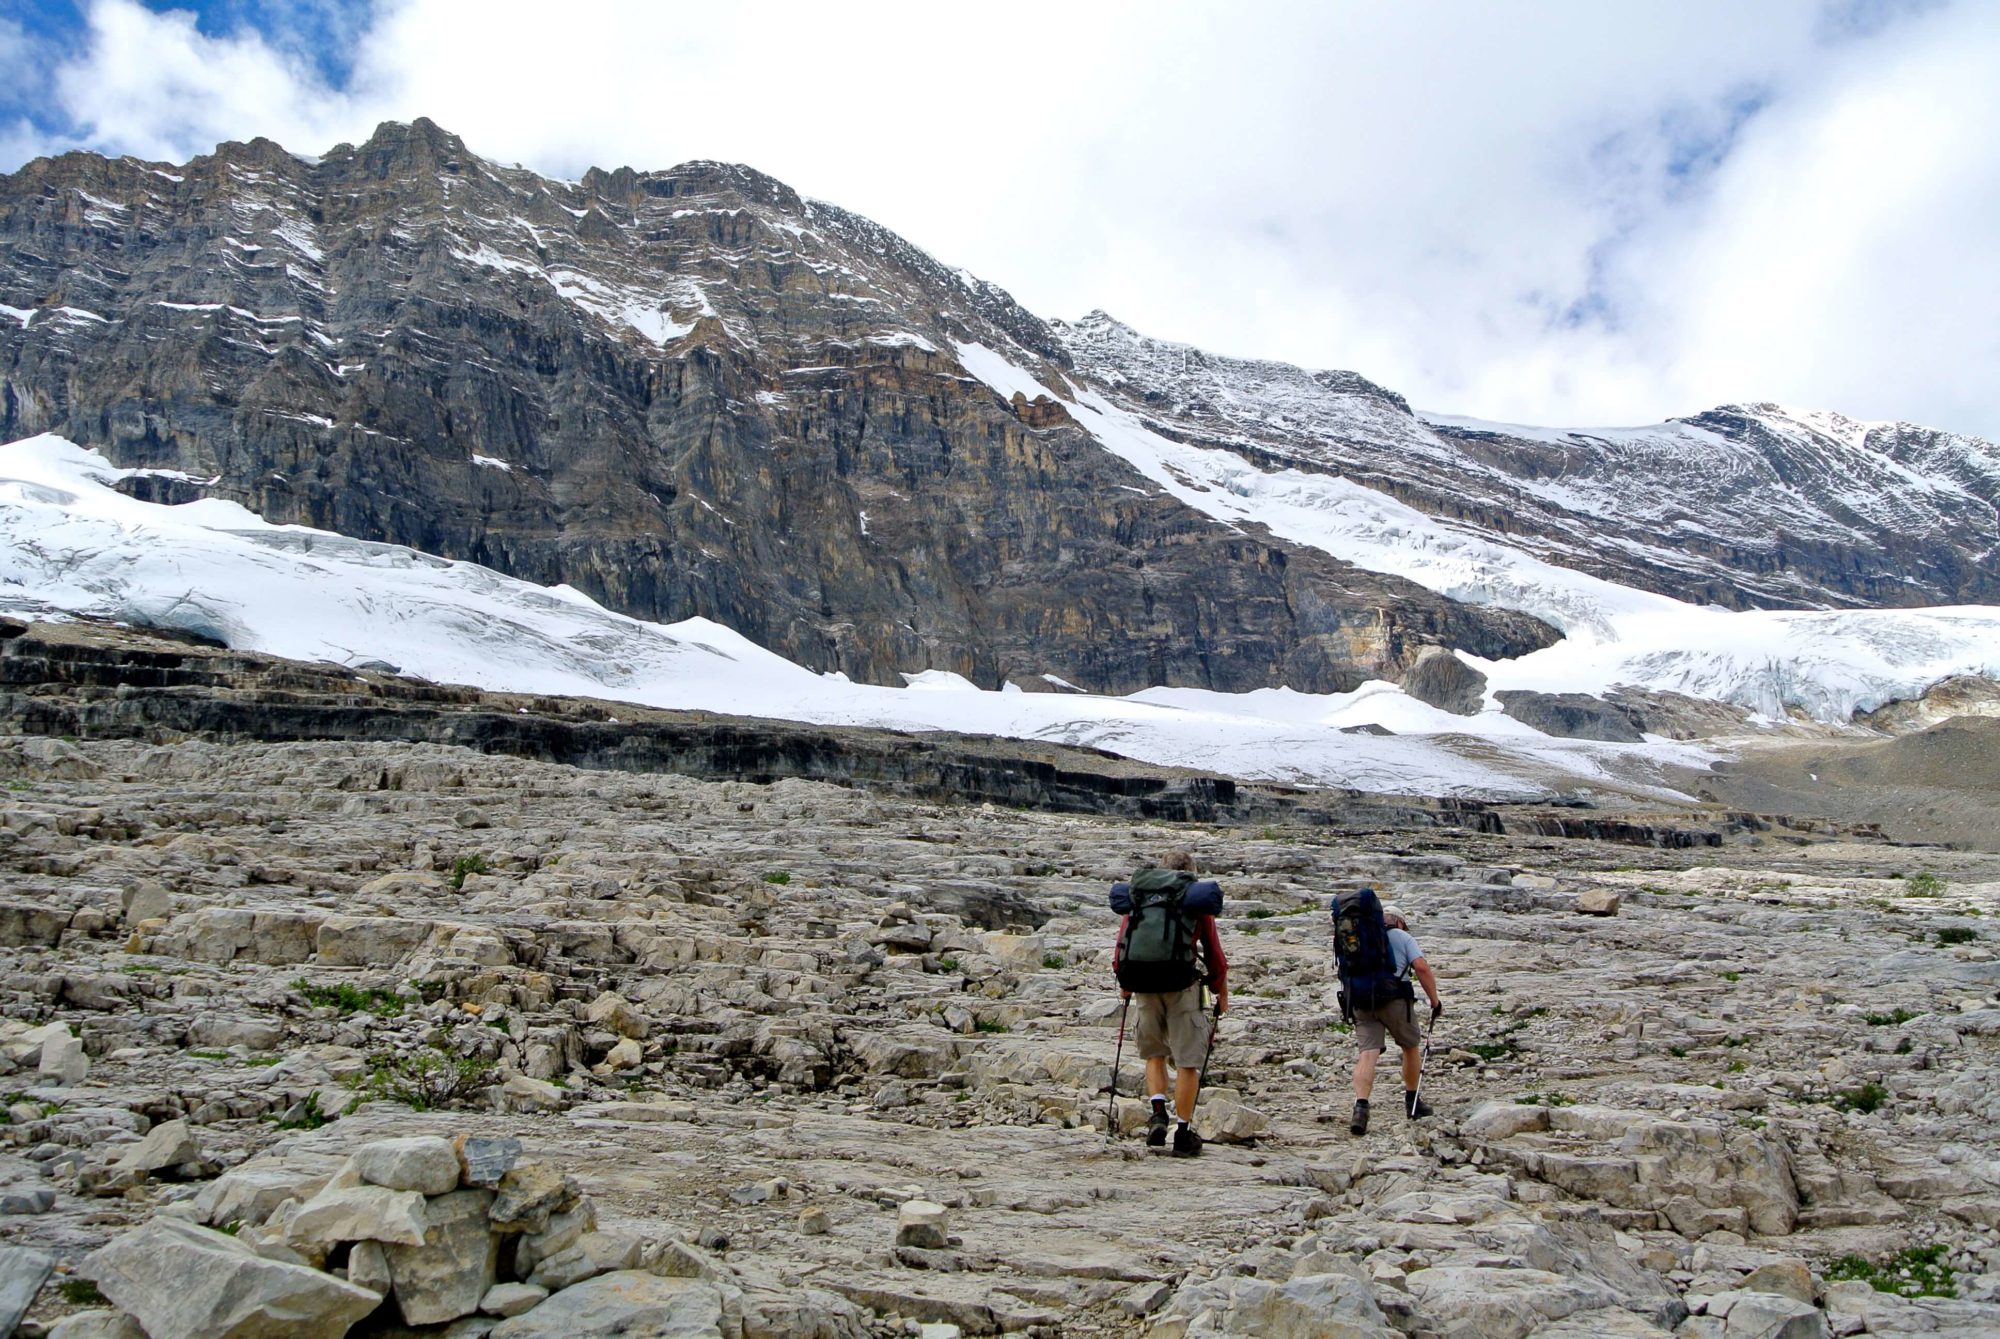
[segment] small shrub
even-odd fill
[[[354,1084],[358,1092],[349,1110],[367,1100],[389,1100],[403,1103],[420,1112],[457,1106],[475,1093],[491,1085],[495,1062],[488,1060],[456,1056],[435,1040],[431,1046],[409,1054],[376,1053],[369,1058],[370,1070]]]
[[[1844,1090],[1834,1095],[1833,1103],[1839,1110],[1871,1113],[1879,1109],[1890,1097],[1888,1090],[1880,1082],[1868,1081],[1856,1087]]]
[[[279,1130],[312,1130],[320,1128],[335,1118],[321,1110],[318,1091],[308,1093],[300,1107],[300,1113],[296,1115],[286,1114],[276,1119],[275,1124]]]
[[[1721,974],[1723,979],[1732,983],[1740,981],[1742,973],[1736,970],[1727,970]]]
[[[1723,1043],[1725,1047],[1731,1048],[1735,1048],[1748,1044],[1749,1038],[1741,1036],[1731,1036],[1725,1036]]]
[[[1928,871],[1904,876],[1905,892],[1907,896],[1922,898],[1933,898],[1941,895],[1946,886],[1946,882]]]
[[[1260,839],[1266,841],[1274,841],[1279,840],[1277,830],[1269,825],[1264,825],[1260,831]]]
[[[467,876],[474,874],[484,874],[489,872],[488,862],[482,852],[459,857],[454,862],[450,883],[453,890],[461,890]]]
[[[941,957],[938,964],[940,971],[949,973],[958,971],[960,966],[957,960],[951,957]]]
[[[334,986],[318,986],[301,977],[291,982],[291,988],[304,996],[312,1007],[333,1007],[343,1016],[359,1012],[366,1012],[385,1017],[397,1015],[413,1001],[395,991],[379,987],[360,988],[344,982]]]
[[[1954,1272],[1944,1260],[1946,1247],[1940,1243],[1902,1250],[1879,1266],[1859,1255],[1844,1255],[1827,1268],[1825,1277],[1829,1281],[1863,1280],[1876,1290],[1908,1298],[1928,1296],[1951,1298],[1956,1297]]]
[[[1945,927],[1938,930],[1937,935],[1938,942],[1942,947],[1973,942],[1978,938],[1976,932],[1968,927]]]
[[[1330,1024],[1330,1029],[1333,1033],[1344,1035],[1353,1032],[1353,1024],[1343,1019],[1337,1019]]]
[[[17,778],[8,780],[6,788],[10,791],[17,792],[24,792],[32,789],[32,784],[22,779]]]
[[[1046,953],[1042,960],[1042,966],[1047,969],[1058,969],[1067,965],[1064,958],[1060,954],[1052,953]]]
[[[1262,906],[1250,908],[1244,913],[1247,918],[1255,920],[1268,919],[1276,914],[1272,909]]]
[[[78,1306],[92,1306],[103,1305],[107,1302],[93,1281],[79,1277],[68,1277],[57,1281],[56,1290],[65,1302]]]
[[[977,1033],[1002,1034],[1011,1032],[1010,1026],[1002,1021],[980,1018],[975,1020],[974,1027]]]
[[[1742,1126],[1754,1130],[1763,1130],[1768,1123],[1763,1117],[1749,1116],[1739,1116],[1737,1123]]]
[[[1677,1058],[1683,1058],[1687,1056],[1689,1052],[1687,1047],[1679,1045],[1670,1045],[1668,1048],[1670,1054]]]
[[[1483,1061],[1492,1062],[1506,1057],[1514,1053],[1516,1047],[1511,1041],[1501,1040],[1489,1043],[1470,1043],[1465,1045],[1464,1049],[1477,1056]]]
[[[1889,1012],[1870,1012],[1862,1014],[1864,1021],[1871,1026],[1900,1026],[1919,1016],[1916,1012],[1901,1007]]]
[[[767,884],[778,885],[788,885],[791,878],[789,871],[780,869],[767,872],[764,876],[764,880]]]
[[[1262,927],[1254,923],[1240,927],[1242,933],[1248,935],[1255,936],[1261,934]]]
[[[230,1059],[228,1052],[217,1050],[189,1050],[184,1053],[193,1058],[216,1061],[224,1061]]]
[[[1746,1071],[1748,1066],[1746,1061],[1739,1059],[1729,1061],[1727,1067],[1727,1072],[1734,1073],[1741,1073]]]

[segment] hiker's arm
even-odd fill
[[[1411,963],[1411,970],[1423,988],[1433,1010],[1441,1009],[1441,1002],[1433,970],[1426,959],[1419,957]]]
[[[1207,983],[1216,997],[1216,1005],[1218,1012],[1226,1011],[1228,1004],[1227,973],[1228,964],[1222,946],[1216,922],[1214,916],[1205,916],[1203,920],[1204,950],[1208,965]]]

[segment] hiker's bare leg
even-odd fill
[[[1167,1070],[1167,1061],[1165,1056],[1157,1056],[1146,1059],[1146,1097],[1164,1094],[1168,1091]]]
[[[1417,1088],[1421,1070],[1421,1051],[1417,1048],[1403,1048],[1402,1053],[1402,1073],[1406,1092],[1413,1091]]]
[[[1189,1121],[1192,1117],[1198,1093],[1199,1070],[1191,1068],[1180,1068],[1177,1073],[1174,1100],[1176,1112],[1181,1121]]]
[[[1374,1049],[1362,1051],[1357,1060],[1354,1073],[1353,1086],[1357,1100],[1367,1101],[1371,1095],[1377,1064],[1381,1051]]]

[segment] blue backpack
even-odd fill
[[[1340,998],[1343,1016],[1351,1022],[1356,1010],[1377,1010],[1397,1000],[1415,1000],[1415,989],[1398,974],[1380,899],[1371,887],[1339,893],[1331,909],[1336,970],[1341,984]]]

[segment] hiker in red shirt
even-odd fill
[[[1139,870],[1128,885],[1113,886],[1112,908],[1124,912],[1114,952],[1114,970],[1126,1001],[1138,1009],[1136,1042],[1145,1065],[1151,1104],[1147,1144],[1157,1148],[1168,1142],[1167,1069],[1170,1058],[1177,1072],[1172,1095],[1178,1124],[1172,1131],[1173,1156],[1198,1156],[1203,1142],[1190,1125],[1206,1060],[1213,1040],[1214,1023],[1203,1016],[1201,993],[1204,985],[1214,992],[1216,1020],[1227,1008],[1227,964],[1214,915],[1221,909],[1221,891],[1213,881],[1195,880],[1192,855],[1182,850],[1166,853],[1159,866]]]

